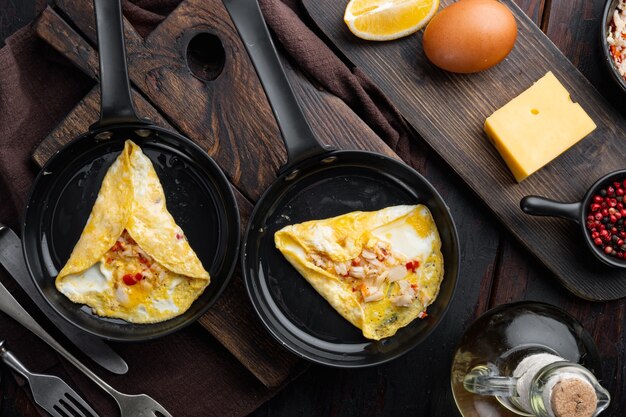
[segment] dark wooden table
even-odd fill
[[[549,272],[522,249],[488,214],[481,202],[464,187],[459,179],[449,173],[444,163],[435,155],[425,154],[421,157],[421,170],[441,191],[450,206],[463,208],[454,212],[461,236],[462,254],[465,260],[463,275],[465,284],[459,288],[453,305],[445,321],[429,340],[404,357],[385,365],[370,369],[346,371],[313,366],[302,376],[290,384],[272,400],[258,409],[252,416],[340,416],[344,417],[385,416],[458,416],[449,386],[449,373],[451,358],[456,344],[464,330],[477,316],[494,306],[512,301],[525,300],[544,301],[563,308],[579,320],[597,341],[603,360],[604,384],[613,396],[612,406],[603,416],[619,417],[626,415],[626,358],[624,332],[626,321],[626,300],[606,303],[590,303],[570,295],[551,276]],[[604,0],[516,0],[517,4],[524,10],[603,95],[615,104],[614,89],[600,64],[597,29],[604,4]],[[34,0],[0,0],[0,41],[34,18]],[[22,391],[14,386],[11,376],[2,379],[3,411],[2,417],[35,415],[33,408]],[[313,96],[304,93],[313,88],[306,79],[291,71],[292,77],[297,77],[297,90],[305,102]]]

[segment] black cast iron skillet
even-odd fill
[[[287,348],[310,361],[337,367],[362,367],[382,363],[405,353],[427,338],[441,321],[453,296],[459,269],[459,245],[455,227],[448,208],[438,193],[420,174],[401,162],[370,152],[329,150],[318,143],[302,113],[285,76],[258,6],[255,0],[223,0],[244,42],[264,88],[277,120],[287,149],[288,161],[280,170],[277,178],[256,205],[248,225],[242,249],[242,268],[247,288],[255,310],[271,334]],[[418,203],[426,204],[432,212],[440,233],[445,264],[445,275],[438,298],[428,309],[428,319],[415,321],[390,338],[376,342],[364,338],[359,330],[344,319],[305,281],[274,246],[273,234],[286,225],[314,219],[326,218],[357,210],[371,211],[394,205]]]
[[[233,270],[238,253],[239,239],[239,217],[236,202],[228,181],[218,166],[202,149],[187,138],[155,126],[137,117],[131,99],[126,64],[120,4],[119,0],[95,0],[96,17],[100,55],[101,117],[87,132],[66,145],[47,162],[34,181],[27,204],[22,232],[24,253],[31,276],[44,297],[61,316],[85,331],[107,339],[125,341],[145,340],[162,336],[193,322],[205,312],[225,288]],[[126,139],[132,139],[152,161],[165,191],[168,209],[184,232],[194,250],[211,276],[211,283],[202,294],[185,313],[173,319],[155,324],[132,324],[122,320],[102,318],[91,313],[90,308],[72,302],[55,289],[54,283],[56,276],[67,260],[83,229],[94,203],[106,171],[122,150]]]
[[[622,268],[626,268],[626,260],[619,259],[608,255],[597,246],[594,243],[589,232],[586,227],[586,218],[590,211],[590,206],[594,195],[598,194],[600,190],[607,187],[616,181],[622,182],[626,177],[626,170],[618,170],[609,173],[597,180],[588,190],[581,201],[573,202],[569,203],[559,202],[549,199],[533,195],[524,197],[520,203],[520,207],[525,213],[536,216],[553,216],[562,218],[573,221],[577,223],[587,247],[600,261],[612,267]]]

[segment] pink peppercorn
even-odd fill
[[[626,260],[626,209],[625,205],[626,193],[626,179],[622,181],[615,181],[604,188],[599,190],[597,194],[593,195],[587,208],[585,227],[590,232],[590,237],[594,244],[600,248],[608,256]]]

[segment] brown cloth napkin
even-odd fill
[[[299,0],[259,0],[266,22],[279,44],[298,65],[305,72],[325,89],[340,98],[407,163],[415,167],[418,163],[416,157],[419,153],[415,151],[416,142],[409,139],[412,134],[410,128],[401,115],[388,99],[378,88],[360,69],[342,61],[315,33],[315,23],[309,19]]]
[[[9,38],[0,53],[0,221],[19,231],[19,216],[23,209],[29,187],[37,168],[29,160],[33,149],[92,87],[92,81],[35,36],[31,27],[27,26]],[[265,388],[216,341],[204,330],[195,325],[175,334],[149,343],[119,344],[113,346],[128,362],[131,370],[126,376],[115,376],[97,371],[113,386],[126,393],[145,393],[154,397],[175,416],[241,416],[249,413],[275,393]],[[345,64],[331,50],[306,24],[306,19],[296,0],[260,0],[269,26],[286,52],[306,72],[322,86],[342,99],[403,158],[410,162],[414,142],[408,140],[409,134],[403,119],[376,87],[357,69]],[[0,314],[0,338],[7,339],[10,349],[34,371],[54,373],[73,383],[102,416],[115,416],[117,412],[114,402],[30,333]],[[123,2],[124,14],[145,37],[181,0],[136,0]],[[0,271],[0,279],[26,307],[32,307],[27,298],[4,273]]]

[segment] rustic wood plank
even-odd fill
[[[125,20],[125,32],[130,79],[155,106],[180,132],[193,140],[206,150],[221,166],[230,180],[250,199],[256,200],[275,177],[275,172],[285,159],[285,154],[277,127],[266,99],[242,44],[220,0],[188,0],[180,4],[166,20],[145,39],[141,38],[129,22]],[[210,33],[216,35],[223,46],[225,57],[224,68],[216,79],[209,81],[200,80],[191,73],[186,58],[188,44],[197,34]],[[69,17],[90,43],[96,44],[96,37],[92,2],[57,0],[56,7]]]
[[[98,87],[94,87],[79,103],[41,143],[38,147],[38,151],[33,154],[33,159],[40,167],[62,146],[70,140],[88,131],[89,126],[99,118],[100,102],[100,92]],[[143,115],[153,121],[156,125],[167,128],[171,128],[168,122],[139,94],[135,91],[132,91],[132,97],[136,107]]]
[[[599,53],[601,20],[605,2],[601,1],[567,0],[552,0],[548,19],[549,24],[545,32],[552,42],[562,51],[570,51],[567,55],[575,66],[596,86],[602,74],[607,72],[598,70],[600,66]],[[596,36],[589,36],[590,32]]]
[[[519,209],[519,199],[528,194],[546,195],[559,200],[572,201],[580,198],[594,179],[611,170],[623,167],[626,151],[621,144],[621,133],[626,127],[626,123],[517,6],[509,0],[505,2],[516,15],[519,31],[517,44],[508,58],[496,67],[481,73],[470,75],[450,74],[437,69],[428,62],[421,51],[421,34],[389,43],[370,43],[358,40],[348,31],[341,19],[346,2],[304,0],[305,6],[320,28],[349,59],[367,73],[388,96],[423,138],[486,203],[500,221],[537,257],[542,260],[569,290],[584,298],[606,300],[626,296],[626,281],[624,272],[603,267],[588,253],[576,227],[562,220],[526,217]],[[574,100],[580,102],[598,125],[598,129],[583,141],[521,184],[516,183],[495,149],[486,138],[482,130],[485,118],[540,78],[551,69],[572,94]],[[450,4],[452,0],[445,0],[442,5]]]
[[[604,1],[566,0],[551,0],[551,7],[548,19],[549,24],[545,32],[558,48],[564,52],[585,76],[608,100],[619,113],[626,117],[626,96],[616,87],[603,63],[600,47],[600,30]]]
[[[82,38],[55,12],[48,6],[34,24],[35,32],[55,49],[70,60],[75,65],[91,77],[97,77],[98,71],[98,56],[92,47]],[[79,135],[88,131],[90,125],[99,119],[100,105],[100,93],[99,86],[95,86],[77,105],[41,143],[35,150],[32,157],[36,164],[41,166],[62,146]],[[169,122],[149,103],[136,90],[132,89],[132,97],[137,110],[141,115],[153,121],[156,125],[166,128],[172,128]]]
[[[296,374],[298,369],[305,369],[305,365],[302,361],[278,344],[265,330],[260,320],[252,308],[247,295],[240,269],[238,266],[229,284],[211,309],[199,319],[199,323],[217,339],[249,370],[267,387],[277,387]],[[240,210],[242,235],[252,210],[252,204],[236,191],[237,202]]]
[[[36,13],[37,6],[35,0],[5,0],[0,3],[0,48],[5,45],[5,39],[29,22]]]
[[[241,272],[238,267],[231,281],[223,294],[209,311],[199,319],[199,323],[217,339],[251,372],[268,388],[275,388],[281,385],[298,374],[298,369],[302,370],[306,369],[307,364],[281,346],[268,335],[258,317],[250,307],[250,303],[246,292]],[[260,332],[264,332],[264,337],[253,337]]]
[[[72,63],[93,79],[97,79],[99,71],[99,64],[97,52],[89,43],[76,33],[74,29],[51,8],[48,5],[41,13],[33,25],[35,32],[51,46]]]
[[[517,5],[537,26],[541,27],[542,22],[544,13],[544,10],[549,9],[551,0],[513,0]]]

